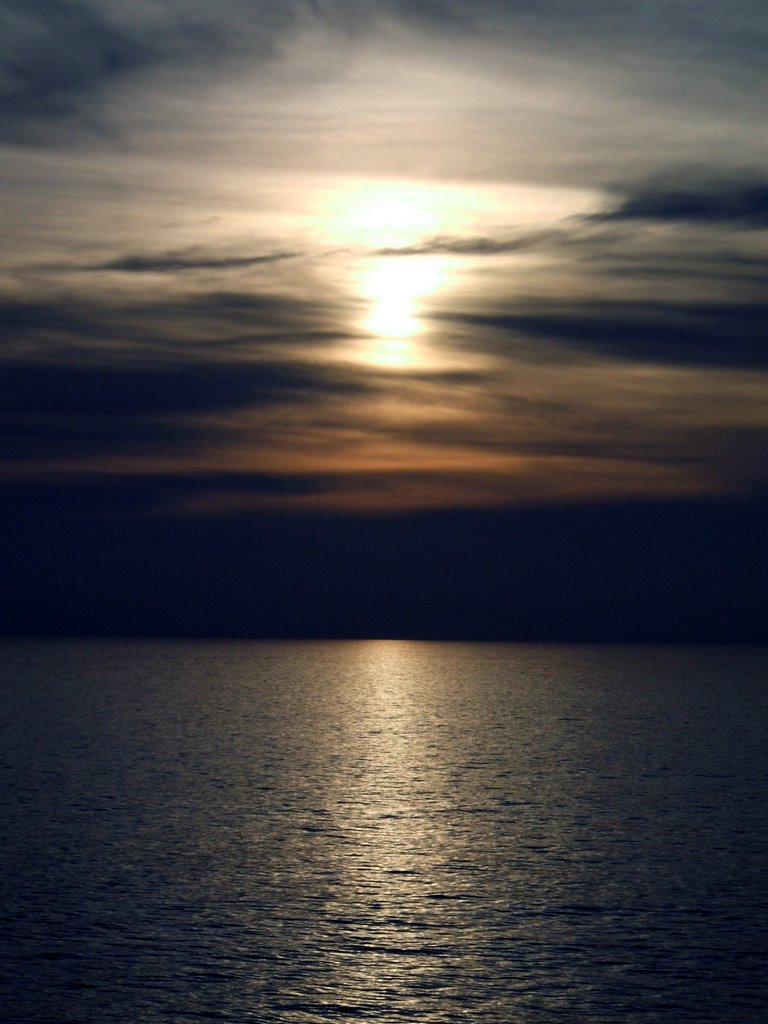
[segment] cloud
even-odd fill
[[[0,48],[0,108],[4,138],[22,142],[50,138],[56,121],[88,118],[93,125],[103,113],[102,99],[117,85],[150,73],[191,73],[192,80],[221,74],[231,62],[234,70],[259,67],[279,58],[284,44],[305,27],[351,38],[380,37],[383,22],[405,25],[425,46],[433,38],[450,39],[453,47],[476,42],[488,61],[495,49],[495,61],[508,63],[510,50],[521,56],[551,56],[556,63],[593,56],[598,45],[602,62],[616,68],[629,66],[664,63],[662,76],[645,76],[646,85],[687,70],[760,67],[766,39],[764,8],[755,0],[739,0],[724,18],[716,0],[680,0],[674,5],[650,1],[641,7],[629,0],[592,0],[572,6],[557,0],[526,0],[512,4],[498,0],[476,0],[471,6],[454,0],[263,0],[219,0],[214,4],[193,4],[172,0],[128,4],[118,0],[1,0],[6,17]]]
[[[113,271],[127,273],[163,273],[172,274],[180,272],[204,270],[221,270],[240,269],[265,264],[276,263],[295,258],[302,254],[286,250],[259,255],[236,257],[218,257],[198,255],[192,252],[184,253],[171,252],[157,255],[141,254],[127,255],[110,261],[81,268],[90,271],[96,270]]]
[[[139,300],[117,299],[100,293],[25,300],[9,298],[0,301],[0,325],[3,330],[6,356],[44,357],[58,362],[68,353],[80,359],[97,349],[103,362],[108,351],[115,360],[126,356],[126,345],[155,364],[164,357],[201,357],[207,352],[215,352],[218,360],[224,352],[254,355],[254,347],[274,343],[282,346],[323,345],[343,336],[331,297],[323,300],[266,293],[229,291],[201,291]]]
[[[93,319],[89,307],[76,302],[58,301],[28,301],[8,299],[0,302],[0,321],[6,340],[6,347],[19,339],[32,335],[50,332],[65,332],[75,334],[86,332],[92,327]]]
[[[650,183],[640,187],[625,196],[619,206],[612,210],[595,216],[595,220],[612,221],[656,221],[672,223],[685,222],[695,224],[720,226],[729,224],[740,227],[760,229],[768,227],[768,181],[751,178],[744,178],[676,187]]]
[[[305,415],[329,402],[358,398],[373,392],[362,375],[307,364],[199,359],[145,365],[42,362],[7,361],[1,366],[0,425],[8,460],[70,460],[96,456],[167,456],[183,459],[195,451],[256,430],[263,444],[274,427],[242,424],[241,419],[269,409],[302,407]]]
[[[31,137],[48,122],[85,111],[106,87],[131,75],[164,63],[209,62],[243,50],[262,57],[270,52],[275,35],[289,22],[297,5],[288,1],[277,6],[256,0],[224,0],[208,10],[165,0],[152,4],[119,4],[106,0],[2,0],[7,17],[0,49],[0,112],[4,126],[3,137],[18,141]]]
[[[360,383],[312,365],[238,361],[214,363],[202,360],[189,360],[182,363],[138,366],[122,365],[79,365],[27,363],[5,363],[2,368],[4,392],[1,407],[7,412],[40,415],[123,416],[173,414],[259,406],[319,393],[348,394],[363,391]]]
[[[766,575],[751,554],[761,543],[768,506],[764,497],[747,501],[665,501],[487,510],[452,509],[391,516],[291,516],[249,513],[238,518],[109,518],[92,493],[92,513],[72,486],[39,492],[34,516],[29,514],[32,499],[4,520],[9,549],[0,582],[4,632],[10,635],[267,637],[292,636],[391,636],[445,639],[725,642],[766,642]],[[2,493],[4,509],[14,508]]]
[[[56,515],[65,517],[93,515],[104,516],[147,515],[160,510],[169,511],[183,507],[186,503],[228,495],[237,495],[243,498],[294,497],[317,493],[323,489],[323,481],[311,475],[256,473],[178,473],[107,474],[87,477],[73,476],[56,479],[10,480],[0,481],[0,493],[18,515],[50,514],[53,508]]]
[[[5,0],[6,26],[0,46],[0,72],[3,78],[0,104],[5,136],[13,138],[22,134],[27,121],[53,119],[72,112],[85,95],[112,79],[149,63],[152,56],[152,45],[140,36],[121,32],[111,25],[93,5],[65,0]]]
[[[765,481],[768,470],[768,417],[761,423],[739,423],[739,408],[721,409],[718,422],[708,423],[702,413],[691,409],[685,393],[686,382],[680,380],[680,396],[655,401],[653,396],[624,394],[616,401],[597,392],[581,394],[579,401],[551,401],[499,394],[499,413],[478,418],[470,424],[449,419],[436,420],[407,428],[409,441],[449,449],[459,446],[476,448],[479,453],[495,452],[525,459],[544,468],[549,460],[564,465],[575,476],[574,466],[579,462],[586,477],[592,464],[610,468],[631,467],[638,480],[655,468],[683,478],[687,472],[719,481],[729,488],[751,488]],[[728,401],[720,394],[717,400]]]
[[[125,3],[121,0],[3,0],[0,4],[6,16],[0,46],[0,137],[15,142],[36,142],[56,138],[57,121],[87,120],[92,128],[98,125],[103,97],[110,89],[137,76],[166,69],[182,73],[191,70],[194,78],[218,75],[228,63],[258,65],[278,57],[280,44],[302,26],[324,26],[339,31],[355,32],[372,23],[376,6],[367,0],[219,0],[214,4],[192,4],[179,0],[154,0],[150,3]],[[414,18],[419,5],[393,3],[390,8],[397,15]],[[426,5],[439,20],[454,19],[446,6],[436,3]]]
[[[208,433],[199,424],[165,417],[118,416],[110,414],[73,415],[50,413],[44,415],[28,413],[10,413],[0,411],[0,429],[3,435],[7,470],[13,476],[14,465],[38,462],[45,464],[58,463],[70,464],[84,459],[132,457],[177,459],[201,447]]]
[[[486,346],[500,352],[508,347],[510,337],[523,339],[541,338],[559,344],[566,350],[625,360],[640,361],[662,365],[693,365],[768,369],[768,303],[669,302],[574,301],[570,303],[542,300],[534,309],[530,303],[518,310],[496,314],[437,314],[436,318],[497,332],[501,339],[496,343],[485,333],[476,343],[478,347]],[[535,358],[535,349],[526,348],[527,356]],[[551,360],[554,353],[548,352],[546,358]]]
[[[738,48],[750,50],[756,57],[766,36],[765,10],[761,0],[736,0],[725,18],[719,0],[677,0],[673,6],[661,0],[649,0],[641,6],[631,0],[580,0],[579,5],[553,0],[476,0],[471,6],[456,0],[392,0],[382,3],[376,5],[395,15],[433,26],[486,33],[507,30],[525,38],[527,43],[560,44],[564,36],[571,44],[597,44],[604,50],[606,39],[616,46],[624,42],[634,49],[686,49],[701,54],[705,43],[710,43],[709,57]]]
[[[435,236],[413,245],[381,248],[373,251],[371,255],[388,257],[434,255],[494,256],[533,250],[554,242],[563,242],[569,237],[564,230],[531,232],[514,237],[493,237],[489,236],[467,237]]]

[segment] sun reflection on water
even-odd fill
[[[354,687],[338,744],[346,771],[338,773],[326,796],[337,832],[344,839],[333,851],[333,864],[338,882],[328,906],[329,915],[344,922],[342,950],[356,952],[334,958],[335,980],[346,992],[394,992],[400,1006],[408,1007],[419,1020],[435,1019],[422,1011],[425,993],[449,992],[456,976],[457,958],[464,960],[463,950],[457,949],[455,915],[444,908],[459,906],[465,894],[466,877],[451,867],[466,858],[466,834],[457,826],[450,764],[441,754],[442,711],[433,691],[429,667],[429,650],[422,645],[399,641],[377,641],[356,645],[354,652]]]
[[[440,861],[441,842],[435,816],[451,807],[451,792],[436,756],[435,731],[439,711],[431,707],[418,675],[422,654],[417,645],[402,641],[377,641],[361,645],[356,667],[359,683],[356,721],[365,728],[364,742],[358,749],[362,756],[357,766],[355,787],[359,802],[356,806],[347,805],[347,833],[359,841],[367,868],[366,884],[375,888],[390,901],[399,888],[404,899],[434,882],[431,876]]]

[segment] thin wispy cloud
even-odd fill
[[[557,231],[541,231],[522,234],[516,237],[509,237],[502,234],[498,237],[436,237],[426,239],[416,244],[396,247],[384,247],[374,251],[373,255],[394,257],[404,256],[441,255],[472,256],[478,257],[503,255],[534,250],[566,240],[568,231],[564,228]]]
[[[82,268],[89,271],[100,270],[135,274],[150,273],[169,274],[182,273],[188,271],[222,271],[240,269],[278,262],[296,258],[301,253],[291,252],[276,252],[259,255],[249,256],[216,257],[190,253],[172,253],[153,255],[134,254]]]
[[[157,4],[122,6],[103,0],[3,0],[8,25],[0,49],[4,86],[0,103],[6,139],[42,139],[46,123],[89,112],[98,115],[102,94],[135,76],[165,66],[201,65],[215,71],[216,61],[240,52],[263,58],[269,54],[276,35],[289,24],[298,5],[290,2],[278,6],[256,0],[226,0],[213,11],[197,10],[165,0]]]

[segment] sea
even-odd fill
[[[3,1024],[146,1024],[197,1022],[313,1024],[328,1021],[509,1024],[592,1021],[616,1024],[761,1024],[768,1016],[768,648],[552,645],[385,641],[277,642],[11,640],[0,644],[0,1017]]]

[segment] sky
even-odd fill
[[[392,636],[470,639],[766,642],[768,469],[768,132],[768,14],[761,0],[318,0],[0,0],[0,171],[5,242],[0,267],[3,550],[2,632],[96,635]]]

